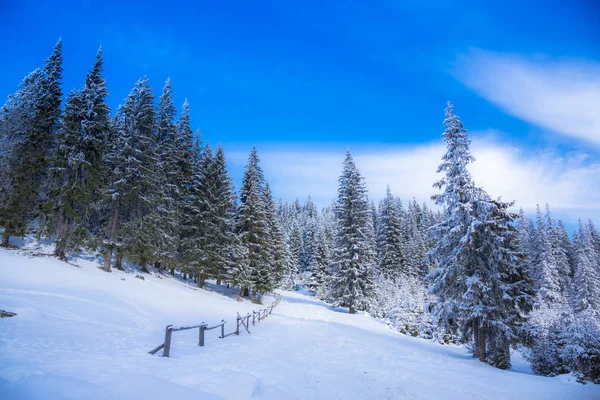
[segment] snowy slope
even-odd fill
[[[266,321],[251,329],[251,333],[219,340],[216,330],[207,333],[206,348],[197,347],[197,330],[173,333],[172,358],[150,356],[147,352],[162,342],[164,326],[233,320],[237,312],[244,313],[257,307],[248,302],[239,302],[223,294],[194,288],[173,278],[146,274],[143,281],[123,272],[105,273],[88,261],[77,267],[49,258],[31,258],[14,251],[0,250],[0,308],[18,313],[17,317],[0,319],[0,399],[111,399],[132,398],[155,399],[173,398],[206,399],[346,399],[600,399],[600,386],[575,384],[566,377],[548,378],[531,375],[524,361],[517,359],[515,371],[501,371],[474,361],[463,348],[443,346],[394,333],[379,322],[365,315],[349,315],[339,310],[333,310],[311,296],[283,291],[283,301]]]

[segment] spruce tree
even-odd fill
[[[47,175],[50,153],[53,143],[53,136],[56,131],[61,111],[60,109],[62,92],[60,86],[62,75],[62,39],[58,40],[51,56],[47,59],[43,70],[36,69],[24,79],[16,93],[11,96],[3,108],[3,125],[12,144],[8,158],[8,171],[4,174],[8,185],[2,188],[3,203],[0,209],[0,226],[4,227],[2,245],[8,247],[10,236],[24,236],[27,226],[35,218],[41,215],[41,204],[46,201]]]
[[[105,100],[108,94],[102,72],[103,68],[102,47],[96,53],[96,61],[87,75],[83,89],[79,92],[73,91],[67,101],[62,122],[62,127],[57,136],[57,147],[53,164],[56,179],[51,187],[48,206],[50,213],[50,226],[55,227],[57,233],[55,255],[62,259],[66,259],[65,252],[80,249],[90,234],[90,221],[94,213],[93,206],[98,200],[104,171],[103,159],[110,127],[109,108]]]
[[[353,160],[351,153],[347,151],[342,174],[339,179],[338,198],[335,211],[337,222],[337,230],[335,242],[335,252],[332,264],[334,271],[329,290],[329,296],[336,306],[348,307],[351,314],[359,310],[366,310],[374,293],[375,275],[375,253],[373,247],[373,220],[365,183]]]
[[[290,262],[289,258],[289,253],[285,246],[285,240],[283,231],[276,216],[276,208],[272,193],[269,185],[267,182],[265,187],[266,201],[266,218],[269,230],[267,239],[268,249],[269,264],[271,271],[273,285],[281,287],[287,285],[289,281],[290,271],[289,266]]]
[[[192,275],[198,267],[198,263],[200,258],[199,251],[199,238],[202,232],[203,227],[200,221],[202,221],[203,197],[202,187],[203,183],[203,155],[200,137],[196,135],[191,153],[191,163],[192,175],[185,202],[183,206],[182,215],[181,239],[180,246],[183,273]]]
[[[118,260],[125,254],[134,262],[138,262],[142,270],[146,270],[146,264],[154,259],[158,233],[154,217],[157,210],[156,190],[158,185],[157,176],[160,171],[160,163],[156,154],[155,131],[155,113],[152,93],[147,77],[137,81],[127,98],[117,122],[117,130],[114,135],[114,144],[110,146],[111,151],[107,156],[107,162],[113,166],[113,171],[107,192],[113,200],[109,218],[105,243],[105,270],[110,271],[112,253],[116,248]]]
[[[580,313],[588,313],[592,315],[600,321],[600,261],[597,254],[594,249],[590,232],[589,227],[583,224],[580,219],[578,230],[575,236],[575,265],[574,288],[574,296],[573,303],[575,312]]]
[[[554,254],[550,236],[551,228],[547,223],[538,204],[537,211],[537,221],[536,238],[532,263],[532,275],[535,282],[536,296],[536,307],[559,305],[564,305],[566,300],[561,294],[561,282],[558,268]]]
[[[508,345],[516,339],[516,330],[522,323],[531,303],[531,291],[526,268],[522,263],[516,241],[516,232],[512,228],[512,223],[517,217],[507,210],[513,204],[491,200],[483,190],[476,187],[467,168],[474,159],[470,153],[470,143],[462,122],[454,113],[453,106],[449,104],[446,110],[444,138],[448,149],[437,172],[445,172],[445,177],[433,186],[444,190],[441,194],[433,196],[436,203],[446,207],[445,218],[431,229],[431,236],[438,241],[429,253],[432,260],[438,263],[437,268],[429,275],[432,282],[431,293],[438,296],[435,313],[444,327],[452,332],[461,332],[463,340],[472,344],[474,353],[480,360],[501,368],[510,366]]]
[[[273,290],[273,284],[267,252],[268,248],[267,242],[269,230],[266,213],[265,179],[259,163],[259,159],[256,148],[252,149],[247,163],[240,192],[240,202],[237,215],[237,231],[243,245],[247,248],[248,268],[248,273],[242,275],[247,275],[252,288],[252,296],[254,301],[260,302],[260,295]]]
[[[173,177],[177,189],[174,207],[175,207],[178,219],[179,231],[179,238],[177,238],[177,260],[180,264],[183,259],[183,250],[182,241],[185,235],[183,231],[186,219],[186,209],[193,178],[194,170],[194,161],[195,157],[200,155],[200,147],[198,147],[196,156],[194,155],[194,146],[193,135],[190,123],[191,120],[190,115],[189,104],[186,98],[183,104],[180,116],[175,131],[173,155],[171,155],[176,161],[176,173]],[[175,266],[173,264],[170,269],[171,274],[174,275]],[[199,131],[196,137],[200,138]]]
[[[180,210],[179,206],[180,194],[179,176],[180,172],[177,136],[177,126],[174,121],[177,111],[173,103],[170,79],[167,79],[158,103],[156,127],[156,141],[157,173],[156,178],[159,183],[154,189],[154,195],[156,199],[156,208],[157,212],[153,213],[154,219],[153,224],[157,229],[154,266],[160,271],[165,267],[173,268],[178,263],[177,251],[179,246],[180,232]]]
[[[406,271],[407,263],[406,256],[405,239],[402,234],[402,229],[398,206],[396,199],[392,196],[389,185],[386,190],[386,195],[379,205],[379,223],[377,235],[378,237],[379,273],[387,279],[395,280],[408,277],[409,273]]]

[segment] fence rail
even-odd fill
[[[281,299],[281,295],[275,293],[275,301],[269,306],[258,311],[254,311],[243,316],[238,313],[236,319],[236,329],[232,332],[225,334],[225,325],[227,321],[223,320],[218,324],[210,327],[204,322],[198,325],[179,327],[175,328],[171,325],[167,325],[165,329],[165,337],[164,342],[154,349],[149,352],[149,354],[155,354],[162,349],[163,350],[162,357],[170,357],[171,342],[172,333],[175,332],[193,329],[199,329],[199,337],[198,346],[204,347],[205,343],[205,331],[221,328],[221,335],[218,337],[222,339],[234,335],[240,335],[240,328],[242,328],[250,335],[250,318],[252,322],[252,326],[265,320],[267,316],[272,314],[273,309],[278,305]]]

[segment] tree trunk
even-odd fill
[[[244,287],[243,290],[242,297],[248,297],[249,295],[249,287]]]
[[[162,265],[161,261],[157,260],[154,264],[154,268],[157,269],[159,273],[162,273]]]
[[[116,236],[118,224],[118,220],[120,203],[120,196],[117,196],[115,201],[111,226],[108,239],[110,244],[105,256],[104,268],[103,269],[107,272],[111,272],[111,267],[112,255],[114,243]]]
[[[217,279],[216,282],[217,285],[221,285],[222,281],[221,279]]]
[[[479,321],[478,319],[473,322],[473,341],[474,339],[473,348],[473,357],[477,357],[479,352]]]
[[[116,259],[115,268],[119,270],[123,271],[124,269],[122,265],[123,255],[123,253],[119,251],[117,254]]]
[[[205,279],[206,279],[204,274],[198,274],[198,281],[197,283],[199,288],[203,288],[205,283]]]
[[[187,272],[184,272],[183,275],[183,280],[186,281],[188,279],[187,274]],[[173,276],[173,273],[172,274]]]
[[[7,231],[3,232],[3,236],[1,246],[4,247],[9,247],[9,241],[10,235],[5,232]]]
[[[175,274],[175,268],[171,268],[170,271],[170,273],[173,277]],[[185,276],[184,279],[186,279]]]
[[[350,305],[349,308],[349,313],[351,314],[355,314],[356,312],[353,305]]]
[[[486,360],[486,336],[487,332],[486,331],[485,324],[481,324],[483,325],[479,327],[478,354],[478,357],[481,362],[485,362]]]
[[[44,230],[45,222],[46,218],[46,214],[42,212],[39,218],[38,227],[36,237],[37,240],[40,241],[42,237],[42,233]]]
[[[107,272],[111,272],[112,254],[112,247],[109,247],[106,252],[105,254],[104,265],[103,270]]]
[[[149,271],[146,266],[146,264],[147,263],[143,262],[141,263],[140,264],[140,270],[145,273],[149,273]]]
[[[64,261],[68,261],[66,257],[65,252],[66,245],[65,240],[66,233],[68,229],[68,225],[63,215],[61,215],[60,218],[54,254],[60,259]]]

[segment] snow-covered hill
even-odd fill
[[[333,310],[313,297],[293,292],[282,292],[283,300],[269,319],[251,329],[251,333],[219,339],[217,330],[208,332],[205,347],[197,347],[197,330],[174,333],[170,359],[149,355],[148,351],[162,342],[166,324],[174,325],[217,322],[224,318],[234,323],[236,312],[245,313],[258,307],[248,302],[238,302],[226,292],[197,289],[174,278],[145,274],[142,281],[130,273],[101,271],[91,262],[80,261],[78,267],[47,257],[30,257],[16,251],[0,250],[0,308],[18,313],[17,317],[0,319],[0,398],[7,399],[200,399],[509,399],[600,399],[600,385],[579,385],[570,377],[547,378],[532,375],[523,360],[515,356],[513,371],[502,371],[480,363],[469,356],[463,348],[440,345],[394,333],[381,323],[365,315],[349,315],[341,310]],[[234,329],[229,322],[227,331]]]

